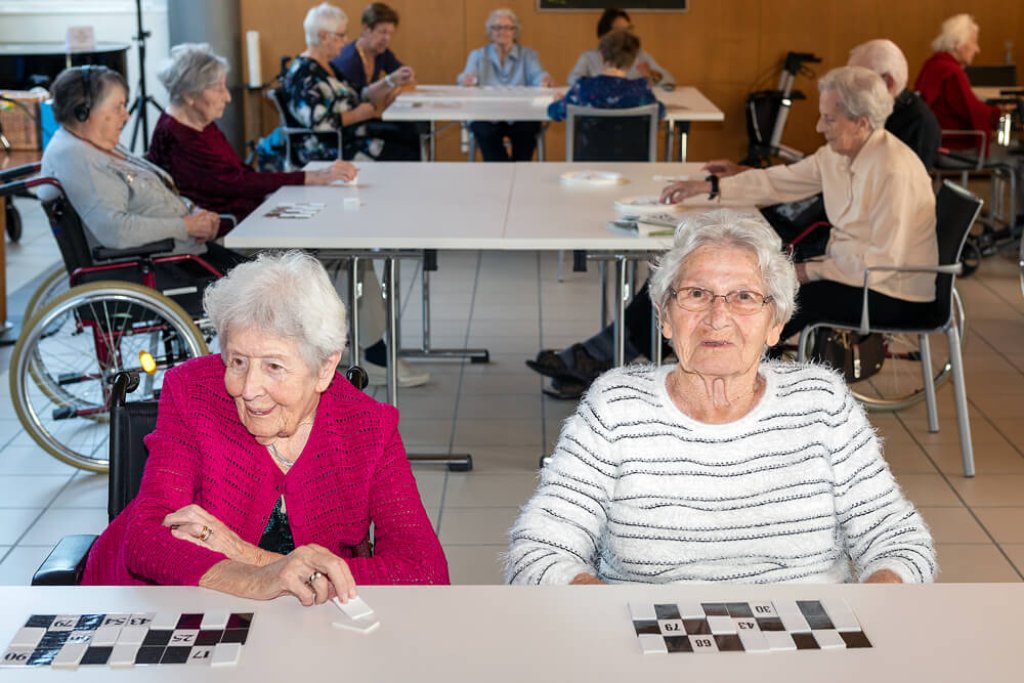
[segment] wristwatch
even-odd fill
[[[716,174],[711,174],[706,177],[704,181],[710,182],[711,188],[708,198],[710,199],[715,199],[720,196],[719,178]]]

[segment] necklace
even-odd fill
[[[290,469],[294,464],[294,460],[289,460],[280,455],[274,444],[267,444],[266,448],[270,454],[281,467],[286,471]]]

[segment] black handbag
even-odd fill
[[[823,327],[817,329],[813,343],[811,357],[814,361],[829,365],[843,374],[847,384],[865,380],[881,371],[886,351],[884,336],[876,333],[864,335],[851,331]]]

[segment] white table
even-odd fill
[[[527,121],[548,121],[547,108],[550,103],[565,94],[566,88],[539,88],[522,86],[502,87],[463,87],[451,85],[420,85],[414,90],[402,93],[383,114],[383,120],[404,121],[428,121],[431,127],[429,159],[436,157],[436,121],[510,120]],[[666,120],[668,127],[666,142],[666,160],[671,161],[675,140],[677,125],[680,133],[679,160],[686,161],[687,137],[690,123],[696,121],[724,121],[724,114],[696,88],[686,86],[667,90],[660,88],[654,88],[655,95],[666,107]]]
[[[104,666],[81,667],[73,673],[43,667],[27,672],[0,670],[0,679],[42,681],[242,681],[417,681],[425,683],[581,681],[619,683],[626,681],[746,681],[759,683],[901,681],[971,681],[997,683],[1021,680],[1024,658],[1020,644],[1020,614],[1024,612],[1024,584],[949,584],[920,586],[788,585],[761,587],[734,585],[553,587],[363,587],[361,593],[382,621],[378,630],[365,636],[331,627],[338,614],[332,605],[304,608],[288,597],[260,603],[195,588],[156,587],[62,588],[0,587],[0,645],[5,646],[30,613],[178,612],[224,609],[255,612],[253,624],[237,666],[214,669],[199,666],[163,665],[114,670]],[[867,649],[794,652],[642,655],[626,608],[629,602],[742,601],[844,598],[854,611],[873,646]]]

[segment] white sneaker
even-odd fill
[[[400,388],[409,388],[423,385],[430,381],[431,376],[429,372],[417,369],[402,359],[398,359],[397,366],[398,372],[397,383]],[[369,379],[369,384],[375,386],[385,386],[387,382],[387,370],[386,366],[373,363],[369,361],[363,356],[360,365],[366,372]]]

